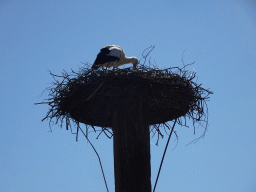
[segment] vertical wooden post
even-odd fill
[[[146,115],[146,113],[144,116],[138,108],[134,110],[133,114],[128,114],[127,111],[128,111],[124,106],[120,106],[120,108],[116,110],[113,119],[113,135],[114,162],[115,184],[115,192],[151,192],[151,179],[150,146],[150,139],[149,126]]]

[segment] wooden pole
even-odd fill
[[[113,119],[113,136],[114,162],[115,184],[115,192],[151,192],[151,179],[150,146],[150,139],[149,126],[146,114],[142,114],[138,107],[132,114],[127,113],[127,108],[124,106],[120,106],[120,108],[115,111]]]

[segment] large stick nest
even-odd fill
[[[193,121],[202,121],[201,117],[205,115],[203,107],[203,103],[212,92],[203,88],[199,85],[192,81],[196,76],[195,71],[188,71],[184,69],[187,65],[182,68],[177,67],[173,67],[161,70],[144,65],[144,64],[139,65],[136,71],[129,68],[123,69],[108,70],[102,69],[95,71],[87,64],[77,72],[72,71],[72,74],[68,74],[65,70],[62,74],[62,76],[58,76],[51,73],[55,80],[54,87],[50,89],[49,98],[47,102],[38,103],[41,104],[46,103],[51,107],[43,120],[57,118],[56,124],[60,118],[62,123],[66,118],[66,126],[70,125],[70,119],[77,123],[79,122],[93,127],[98,126],[104,129],[112,127],[112,118],[115,111],[120,107],[120,103],[126,103],[132,114],[132,110],[137,105],[141,105],[142,112],[148,115],[149,122],[158,132],[162,136],[159,130],[159,125],[178,118],[187,116],[193,119]],[[63,78],[61,82],[56,80],[55,77]],[[172,70],[176,70],[175,74]]]

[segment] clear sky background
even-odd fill
[[[176,144],[175,137],[171,139],[155,192],[228,192],[256,192],[256,130],[255,126],[256,112],[256,5],[255,1],[229,0],[195,1],[183,0],[119,0],[86,0],[68,1],[0,0],[0,158],[0,192],[7,192],[107,192],[97,156],[81,133],[77,143],[74,135],[57,125],[53,126],[51,133],[47,121],[41,122],[48,110],[48,105],[33,105],[48,98],[46,93],[39,97],[43,90],[54,80],[47,70],[60,75],[64,68],[68,73],[83,66],[81,62],[93,63],[100,49],[106,45],[116,44],[124,48],[127,56],[135,56],[141,59],[143,50],[151,45],[156,45],[150,57],[161,68],[183,66],[181,59],[184,49],[184,63],[196,63],[186,69],[196,69],[198,78],[197,83],[202,83],[202,87],[215,92],[207,103],[209,111],[209,126],[205,136],[195,144],[185,145],[201,135],[205,129],[199,126],[196,130],[196,135],[193,135],[193,127],[188,128],[177,125],[175,129],[179,137],[178,146],[173,150]],[[110,192],[114,192],[113,140],[103,135],[96,139],[98,133],[90,133],[89,137],[101,157],[104,171]],[[155,146],[157,137],[152,138],[151,143],[152,190],[155,182],[168,134],[159,142],[159,146]]]

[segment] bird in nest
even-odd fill
[[[139,63],[137,58],[135,57],[126,57],[124,50],[119,46],[115,45],[107,45],[103,48],[102,48],[98,54],[96,59],[93,65],[92,64],[92,69],[95,70],[101,67],[105,67],[108,69],[112,68],[110,67],[117,68],[120,66],[131,63],[132,65],[133,63],[133,69],[136,69],[136,67],[138,64]]]

